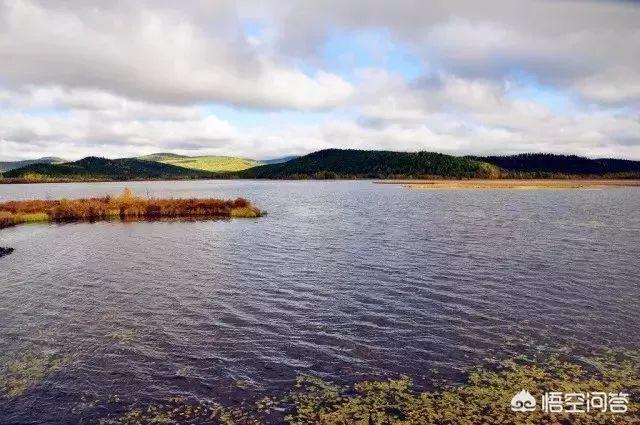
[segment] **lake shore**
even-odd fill
[[[442,180],[435,179],[431,180],[401,180],[375,181],[376,184],[398,184],[411,189],[517,189],[521,190],[534,189],[600,189],[618,187],[640,187],[640,180],[634,179],[518,179],[479,179],[457,180]]]

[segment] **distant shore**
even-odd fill
[[[436,178],[430,179],[374,179],[375,184],[398,184],[417,189],[471,189],[475,188],[482,189],[539,189],[543,188],[558,189],[599,188],[614,187],[640,187],[640,179],[622,179],[583,177],[570,178],[526,179],[506,179],[502,178],[490,179],[468,178],[464,179],[446,178]],[[368,181],[373,179],[366,177],[340,178],[259,178],[217,177],[213,178],[190,179],[186,178],[146,178],[121,180],[115,179],[47,179],[39,180],[17,179],[0,179],[0,184],[53,184],[66,183],[143,182],[157,182],[223,180],[225,181],[234,180],[293,181],[325,181],[329,180],[340,181],[350,180],[355,181],[359,180]]]
[[[377,184],[399,184],[405,187],[415,189],[519,189],[523,190],[532,189],[598,189],[618,187],[640,187],[640,180],[636,179],[493,179],[441,180],[435,179],[433,180],[396,180],[376,181]]]

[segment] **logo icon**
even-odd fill
[[[530,412],[535,411],[536,407],[536,401],[534,397],[526,390],[522,389],[521,391],[514,395],[511,401],[511,407],[512,411],[519,412]]]

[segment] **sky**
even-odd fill
[[[640,3],[632,1],[542,0],[393,0],[249,0],[245,1],[155,0],[86,1],[82,0],[0,0],[0,161],[56,156],[72,160],[91,155],[114,158],[166,152],[194,155],[234,155],[262,159],[304,154],[324,148],[380,149],[402,151],[434,151],[458,155],[511,154],[525,152],[571,153],[585,156],[640,159]]]

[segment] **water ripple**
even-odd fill
[[[464,368],[478,364],[483,358],[546,345],[575,345],[585,350],[640,345],[640,283],[637,200],[637,189],[614,189],[603,191],[414,191],[366,182],[138,182],[129,184],[136,191],[157,196],[247,197],[270,214],[261,219],[202,222],[107,223],[24,226],[1,231],[2,244],[17,250],[0,262],[0,358],[10,358],[25,349],[50,349],[74,359],[69,365],[16,400],[0,400],[0,416],[5,422],[40,423],[81,422],[71,409],[86,394],[98,402],[81,413],[87,422],[137,401],[153,402],[178,394],[229,401],[285,389],[300,372],[343,381],[408,374],[427,386],[433,370],[454,380]],[[69,197],[120,193],[122,183],[99,183],[75,185],[1,185],[0,198]]]

